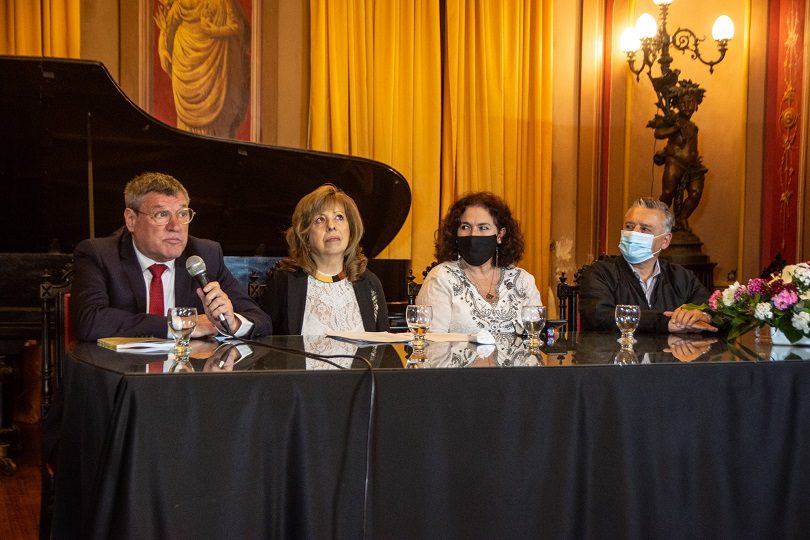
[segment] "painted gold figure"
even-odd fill
[[[161,66],[171,79],[173,96],[177,117],[177,127],[194,133],[233,138],[245,115],[249,96],[249,29],[238,0],[160,0],[155,20],[159,30],[158,50]]]

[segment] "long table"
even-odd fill
[[[632,355],[621,354],[614,335],[583,334],[572,340],[543,346],[539,354],[511,337],[492,350],[471,344],[429,344],[423,361],[414,362],[407,346],[359,347],[329,338],[272,337],[265,344],[320,353],[353,354],[369,358],[373,372],[359,359],[332,359],[345,370],[285,350],[219,348],[212,356],[174,367],[170,358],[115,353],[89,343],[76,344],[66,362],[64,416],[56,489],[53,538],[797,538],[810,529],[810,349],[772,347],[750,340],[731,345],[694,338],[694,345],[658,336],[640,336]],[[176,372],[148,373],[156,360]]]

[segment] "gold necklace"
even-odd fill
[[[330,275],[324,274],[317,270],[311,275],[319,281],[328,283],[332,283],[340,281],[347,277],[346,271],[342,271],[335,275]]]
[[[495,277],[498,272],[498,268],[494,268],[490,281],[489,286],[485,293],[483,288],[478,281],[465,271],[465,274],[477,289],[482,296],[490,303],[494,303],[497,299],[497,291],[493,292],[493,286],[495,281]]]

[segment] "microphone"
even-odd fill
[[[200,287],[203,288],[209,283],[206,272],[206,265],[203,259],[197,255],[193,255],[186,260],[186,268],[191,277],[195,279]],[[228,335],[233,335],[224,314],[219,314],[219,320],[223,328]]]

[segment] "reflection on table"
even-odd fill
[[[727,343],[722,336],[702,334],[636,334],[632,348],[623,350],[616,332],[578,334],[569,338],[545,340],[538,349],[530,349],[525,339],[518,335],[498,334],[494,346],[465,342],[431,342],[421,351],[414,351],[409,344],[362,344],[321,336],[277,336],[250,343],[233,339],[222,343],[212,340],[191,340],[192,354],[188,364],[175,362],[173,354],[156,354],[148,355],[111,352],[89,343],[76,344],[75,352],[87,362],[124,373],[203,373],[231,371],[312,370],[367,369],[366,359],[376,369],[423,368],[474,368],[551,367],[606,364],[643,364],[810,360],[810,347],[773,345],[767,341],[756,340],[751,333],[732,343]],[[163,369],[149,369],[161,361]],[[324,355],[332,357],[325,360],[317,358]]]
[[[638,336],[631,358],[613,366],[619,347],[616,333],[589,334],[542,344],[538,352],[529,350],[518,336],[500,336],[493,348],[466,343],[430,343],[419,360],[407,345],[367,345],[283,335],[249,344],[249,354],[236,344],[192,343],[191,371],[150,373],[150,362],[171,363],[169,355],[144,356],[117,353],[89,344],[78,344],[65,363],[65,412],[57,475],[54,538],[164,538],[191,537],[293,538],[410,538],[667,538],[674,533],[689,538],[798,537],[810,529],[810,446],[806,426],[810,425],[810,367],[808,351],[794,347],[789,354],[750,338],[731,344],[701,336]],[[317,355],[337,356],[337,366],[321,369]],[[425,369],[402,369],[417,360]]]

